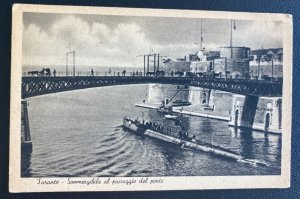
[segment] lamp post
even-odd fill
[[[67,52],[66,55],[66,76],[68,76],[68,56],[69,52]]]
[[[274,66],[273,59],[270,61],[272,61],[271,65],[272,63],[272,77],[271,81],[273,82],[274,76]]]

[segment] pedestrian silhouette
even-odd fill
[[[91,71],[91,76],[94,76],[94,72],[92,68]]]

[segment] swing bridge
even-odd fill
[[[22,79],[22,99],[30,97],[60,92],[70,91],[74,90],[98,87],[122,85],[135,84],[149,84],[151,83],[164,84],[183,85],[218,90],[249,96],[264,97],[278,97],[282,96],[282,80],[278,81],[257,80],[241,79],[233,79],[201,77],[188,77],[146,76],[58,76],[24,76]]]

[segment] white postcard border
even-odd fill
[[[250,188],[287,188],[290,186],[291,142],[292,84],[292,19],[291,15],[283,14],[226,12],[206,11],[149,9],[131,8],[88,7],[76,6],[57,6],[16,4],[13,8],[12,39],[11,87],[10,132],[10,149],[9,188],[10,192],[41,192],[64,191],[129,191],[152,190],[188,190],[211,189],[227,189]],[[283,34],[284,64],[283,77],[284,81],[283,86],[283,109],[282,150],[281,175],[267,176],[197,176],[175,177],[149,177],[149,181],[152,179],[162,179],[163,183],[156,183],[152,184],[148,183],[120,184],[68,184],[71,181],[83,181],[96,180],[92,177],[84,178],[80,177],[64,178],[43,178],[40,180],[51,181],[58,180],[60,184],[38,184],[39,178],[21,178],[21,128],[21,102],[22,50],[22,32],[23,20],[23,12],[65,13],[88,14],[120,15],[143,16],[175,17],[198,18],[225,18],[245,20],[262,20],[279,21],[283,22]],[[110,180],[133,180],[140,181],[142,177],[111,177]],[[108,180],[108,177],[99,177],[98,180]]]

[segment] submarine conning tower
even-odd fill
[[[214,59],[213,69],[215,73],[217,73],[221,74],[221,77],[225,77],[225,68],[226,66],[227,78],[238,78],[240,79],[249,78],[249,72],[250,54],[250,50],[252,50],[248,47],[236,47],[230,46],[232,47],[221,47],[220,50],[220,58]]]

